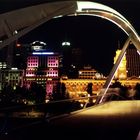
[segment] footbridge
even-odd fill
[[[110,21],[114,24],[115,24],[121,29],[125,32],[128,37],[128,39],[124,45],[123,49],[110,74],[104,86],[104,91],[103,96],[99,99],[96,102],[101,103],[114,76],[115,72],[117,69],[123,57],[126,50],[129,45],[130,40],[131,41],[139,52],[140,52],[140,41],[139,36],[132,25],[131,24],[125,17],[115,10],[110,7],[107,6],[99,3],[88,1],[61,1],[59,2],[55,2],[37,5],[38,6],[33,6],[13,11],[6,13],[1,14],[0,17],[0,38],[4,37],[4,39],[0,44],[0,49],[1,49],[19,38],[36,28],[49,20],[53,18],[59,18],[63,16],[76,16],[80,15],[97,16],[105,19]]]
[[[17,39],[41,25],[49,20],[53,18],[59,18],[63,16],[75,16],[82,15],[97,16],[103,18],[110,21],[115,24],[127,34],[128,38],[124,45],[123,49],[106,82],[104,86],[103,93],[99,94],[99,98],[97,98],[97,105],[77,111],[66,113],[62,115],[53,116],[49,116],[45,118],[42,122],[34,123],[37,125],[31,125],[26,129],[22,128],[15,131],[8,135],[9,138],[11,138],[17,136],[17,138],[21,137],[24,139],[29,138],[36,138],[42,136],[46,137],[46,132],[48,132],[47,136],[52,138],[57,135],[57,138],[64,139],[67,137],[72,138],[84,138],[107,139],[136,139],[139,131],[140,117],[140,101],[133,101],[135,100],[127,101],[117,101],[103,102],[110,84],[127,48],[130,41],[132,42],[138,51],[140,51],[140,41],[139,36],[129,21],[123,16],[118,12],[111,8],[105,5],[93,2],[81,1],[62,1],[58,2],[43,4],[36,6],[29,7],[6,13],[0,15],[0,24],[3,26],[0,26],[0,37],[8,36],[0,45],[0,49],[1,49]],[[16,30],[19,32],[16,34],[12,34]],[[56,132],[53,136],[51,132]]]

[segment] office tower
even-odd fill
[[[73,48],[72,51],[72,63],[75,67],[79,69],[79,68],[83,67],[81,66],[82,62],[82,49],[80,48]]]
[[[127,73],[128,77],[130,77],[134,76],[139,77],[140,75],[140,57],[139,53],[136,48],[132,47],[134,46],[129,46],[131,47],[127,49],[126,53],[127,65],[126,64],[127,68]]]
[[[26,85],[30,85],[32,82],[36,82],[41,85],[46,89],[46,92],[48,95],[53,93],[53,88],[56,84],[58,82],[59,76],[59,53],[55,52],[51,52],[46,50],[46,49],[39,48],[35,49],[35,47],[32,52],[31,52],[27,58],[27,63],[26,74],[24,80]]]

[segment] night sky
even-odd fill
[[[74,48],[81,48],[83,52],[83,64],[88,64],[92,65],[93,68],[102,73],[106,75],[109,73],[113,65],[113,59],[116,49],[120,46],[118,45],[119,43],[121,48],[127,38],[127,37],[125,33],[115,25],[109,21],[97,17],[91,16],[79,16],[75,17],[65,17],[57,19],[53,19],[47,22],[43,25],[37,28],[23,37],[19,40],[22,43],[30,43],[36,40],[38,40],[43,41],[47,43],[48,48],[50,48],[58,50],[62,50],[61,44],[63,41],[67,41],[71,42],[71,47]],[[136,13],[139,13],[140,2],[133,0],[115,0],[111,0],[111,2],[108,0],[102,0],[102,3],[112,7],[113,8],[122,14],[132,24],[138,33],[140,33],[140,22],[139,15]],[[23,3],[23,0],[21,0],[21,4],[20,2],[16,0],[12,2],[15,2],[14,8],[8,4],[11,3],[7,0],[3,1],[3,5],[7,2],[7,6],[11,9],[22,7],[30,5],[29,1]],[[0,5],[1,11],[5,11],[6,8],[1,6]],[[39,1],[35,0],[34,2],[35,4],[39,3]],[[100,0],[96,0],[96,2],[101,2]]]

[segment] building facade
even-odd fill
[[[10,84],[12,88],[13,86],[13,88],[17,86],[18,85],[22,85],[23,84],[24,70],[20,70],[16,68],[11,68],[13,69],[1,69],[0,72],[0,90],[1,90],[6,86],[9,84],[9,86]]]
[[[139,77],[140,75],[140,55],[136,48],[131,47],[127,49],[126,53],[127,65],[126,64],[127,70],[127,76],[130,77],[134,76]]]
[[[137,50],[137,49],[132,46],[129,46],[131,47],[127,49],[125,54],[118,68],[118,69],[115,74],[115,78],[120,79],[125,79],[131,77],[139,77],[140,75],[140,54]],[[122,50],[117,50],[116,52],[116,56],[114,58],[114,65],[115,63],[116,62],[119,55],[121,51]]]
[[[87,89],[88,84],[91,83],[92,83],[93,94],[97,94],[98,95],[103,87],[105,82],[106,82],[106,79],[97,80],[93,79],[61,79],[60,82],[65,84],[67,91],[67,93],[69,93],[70,98],[83,97],[88,96]],[[140,79],[138,78],[136,79],[124,80],[126,79],[119,80],[120,83],[124,86],[124,85],[128,87],[133,87],[131,88],[136,87],[134,86],[138,83],[140,83]],[[116,81],[114,80],[113,79],[112,84]]]
[[[33,51],[27,58],[27,66],[24,78],[24,84],[30,86],[32,82],[35,82],[43,86],[46,90],[47,95],[52,94],[53,90],[53,88],[57,83],[59,79],[59,54],[57,53],[44,50],[43,51],[37,50],[39,51]]]

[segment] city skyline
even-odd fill
[[[0,51],[0,78],[0,102],[1,132],[0,139],[14,140],[23,139],[21,140],[47,137],[52,139],[56,137],[62,139],[71,138],[102,139],[110,140],[115,139],[140,139],[140,129],[139,125],[140,119],[140,62],[140,56],[138,52],[140,52],[140,41],[138,33],[140,32],[139,15],[138,17],[140,2],[137,0],[110,0],[93,0],[111,7],[120,12],[120,14],[102,5],[98,5],[89,2],[87,6],[87,1],[70,1],[67,3],[63,2],[54,4],[37,6],[30,8],[22,9],[21,8],[55,0],[1,0],[0,4]],[[50,20],[50,17],[67,13],[71,14],[72,12],[75,16],[65,16],[60,18],[54,18]],[[95,14],[95,16],[76,16],[78,13],[83,14]],[[14,12],[1,14],[15,9],[21,9]],[[19,63],[19,69],[11,66],[13,61],[16,67]],[[80,69],[80,64],[89,66]],[[46,23],[35,29],[33,29],[45,21]],[[6,63],[4,60],[4,54],[6,58]],[[113,62],[117,63],[113,67]],[[131,46],[127,47],[130,42]],[[25,35],[28,31],[32,31]],[[1,47],[5,47],[3,51]]]
[[[127,36],[115,25],[110,22],[100,18],[91,16],[78,16],[76,17],[66,17],[55,19],[50,20],[40,27],[37,28],[21,38],[21,39],[18,40],[22,43],[30,43],[36,40],[38,40],[46,42],[48,47],[53,49],[54,48],[59,50],[63,49],[61,47],[61,43],[66,40],[71,42],[71,47],[73,48],[77,48],[77,47],[82,49],[85,55],[83,56],[85,61],[84,63],[86,64],[90,64],[96,69],[101,72],[106,74],[109,73],[113,65],[113,59],[115,55],[115,52],[118,47],[118,42],[120,42],[120,47],[122,47],[125,42],[127,38]],[[134,26],[137,32],[139,31],[138,21],[137,20],[138,16],[134,14],[137,10],[138,12],[138,6],[135,6],[139,3],[138,2],[134,2],[128,1],[119,2],[114,4],[110,2],[105,1],[101,3],[108,5],[113,8],[119,12],[127,18]],[[19,3],[16,4],[20,7],[21,7]],[[123,5],[120,4],[125,4],[125,9]],[[25,5],[28,3],[24,4]],[[134,18],[135,15],[135,20]]]

